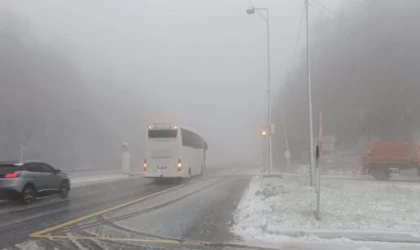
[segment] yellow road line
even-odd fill
[[[63,228],[70,225],[81,222],[85,220],[90,219],[103,214],[119,209],[138,202],[142,201],[146,199],[151,198],[156,196],[184,186],[186,184],[182,184],[175,187],[170,188],[139,198],[119,205],[106,209],[97,212],[81,217],[53,226],[33,233],[28,236],[33,237],[39,237],[43,235]],[[52,236],[47,236],[50,237]]]
[[[202,245],[211,244],[211,242],[199,241],[192,241],[188,240],[184,241],[171,240],[159,239],[148,239],[126,238],[120,238],[96,236],[95,237],[91,236],[92,237],[80,236],[74,236],[54,235],[35,235],[30,237],[38,238],[59,239],[64,239],[71,240],[69,239],[81,240],[100,240],[104,241],[125,242],[147,243],[157,243],[172,244],[176,244],[181,245],[179,244],[194,245]]]
[[[42,238],[61,239],[65,239],[86,240],[97,240],[118,241],[128,241],[146,243],[164,243],[177,244],[181,243],[179,241],[171,240],[166,240],[158,239],[160,240],[148,239],[144,239],[126,238],[122,238],[104,237],[100,236],[96,237],[92,236],[74,236],[54,235],[53,236],[47,235],[39,235],[33,237],[38,238]]]

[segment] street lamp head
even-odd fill
[[[247,14],[251,15],[254,14],[255,14],[255,9],[256,8],[252,7],[251,8],[246,10]]]

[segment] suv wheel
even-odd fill
[[[25,187],[22,193],[22,203],[27,205],[32,203],[35,198],[35,191],[33,187],[32,186],[29,186]]]
[[[62,199],[66,199],[68,197],[69,191],[69,187],[68,183],[64,182],[61,185],[60,190],[59,192]]]

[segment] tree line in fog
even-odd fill
[[[118,83],[106,69],[90,75],[84,74],[78,62],[64,46],[41,43],[26,21],[9,12],[2,12],[0,30],[0,96],[0,160],[19,160],[22,152],[24,159],[44,160],[57,167],[69,170],[73,168],[99,168],[108,169],[119,165],[122,142],[127,141],[131,150],[137,152],[141,151],[143,136],[142,129],[145,125],[145,117],[143,113],[146,101],[140,89],[134,90],[126,85]],[[134,162],[140,162],[139,155],[135,155]]]
[[[420,15],[420,1],[412,0],[393,1],[385,0],[366,0],[364,1],[351,1],[348,6],[333,15],[330,13],[311,25],[310,32],[310,44],[314,129],[316,135],[319,112],[323,112],[324,134],[336,136],[338,146],[354,148],[362,138],[366,137],[384,140],[398,140],[410,138],[412,133],[420,131],[420,49]],[[282,128],[281,108],[284,104],[285,119],[292,148],[297,152],[307,150],[309,146],[307,74],[306,73],[306,48],[297,56],[295,66],[288,72],[285,78],[275,116],[275,122]],[[281,152],[284,148],[284,138],[280,133],[276,139],[277,150]],[[304,39],[304,30],[301,37]]]

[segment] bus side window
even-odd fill
[[[202,149],[203,147],[203,142],[202,138],[198,135],[190,131],[183,129],[181,129],[182,138],[182,142],[183,146],[190,147],[198,149]]]

